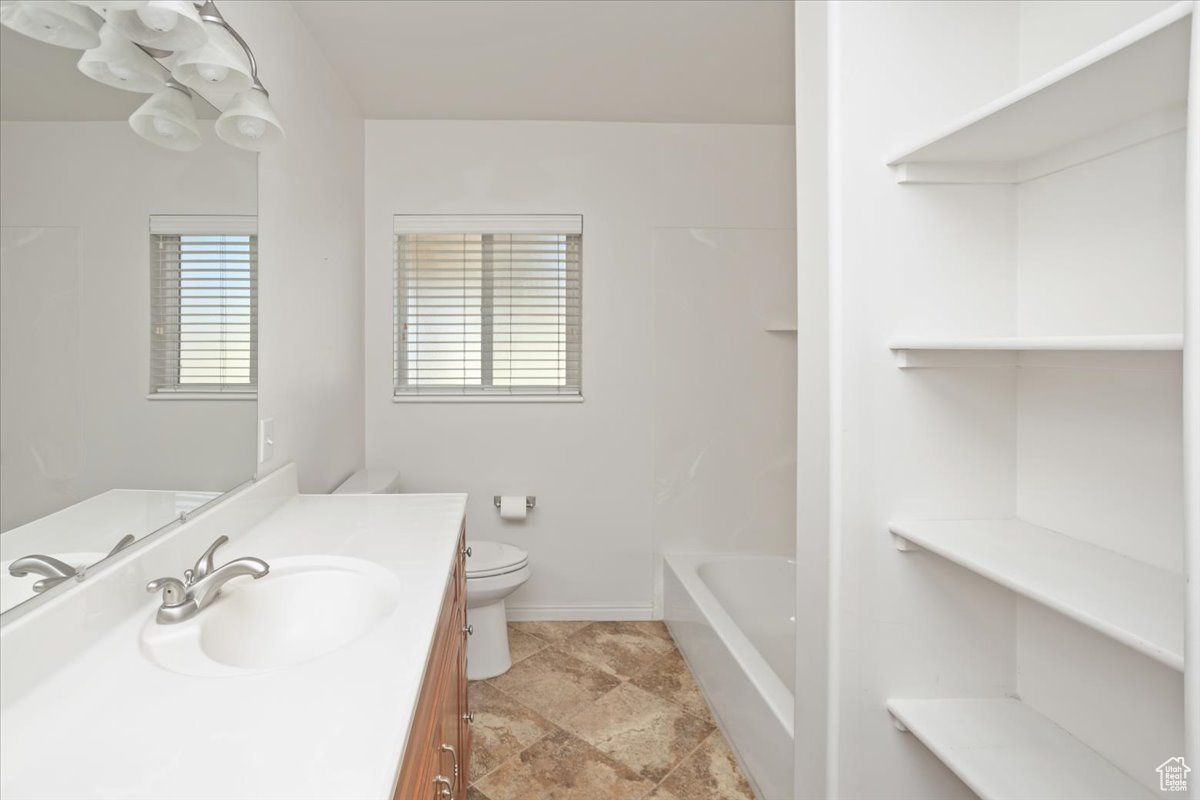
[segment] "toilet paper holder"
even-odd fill
[[[536,496],[525,496],[525,505],[526,509],[533,509],[536,505]],[[495,507],[500,509],[501,503],[501,496],[498,495],[493,498]]]

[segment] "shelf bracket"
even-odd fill
[[[892,539],[896,549],[902,552],[920,552],[923,548],[897,533],[891,532]]]
[[[909,729],[889,708],[888,713],[894,727],[899,731],[908,733]]]

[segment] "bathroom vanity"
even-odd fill
[[[448,576],[440,614],[411,725],[394,799],[403,800],[431,797],[464,800],[469,779],[470,725],[472,718],[468,702],[466,662],[466,639],[472,632],[466,621],[466,593],[465,570],[466,547],[465,531],[460,533],[457,555]]]
[[[465,675],[464,495],[297,495],[295,469],[289,465],[216,504],[115,562],[105,571],[0,627],[0,797],[11,798],[283,798],[465,799],[470,737]],[[182,575],[221,534],[230,540],[215,551],[215,567],[236,559],[261,558],[271,569],[262,578],[236,577],[221,586],[221,595],[184,621],[166,625],[155,620],[163,596],[145,591],[148,581]]]

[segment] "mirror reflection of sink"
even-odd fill
[[[224,586],[221,596],[190,620],[176,624],[158,624],[152,615],[142,631],[141,647],[144,654],[159,665],[172,671],[196,675],[227,675],[287,668],[344,648],[366,634],[397,609],[400,583],[392,573],[366,560],[327,556],[311,556],[270,559],[271,572],[259,580],[237,579]]]
[[[0,611],[6,610],[36,595],[32,585],[45,576],[30,574],[23,577],[15,577],[9,574],[9,566],[17,559],[8,559],[0,563]],[[99,552],[71,552],[67,553],[47,553],[50,555],[78,569],[95,563],[105,558],[107,553]]]

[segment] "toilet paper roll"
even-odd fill
[[[505,520],[522,520],[526,519],[527,513],[526,500],[526,496],[502,496],[500,506],[500,517]]]

